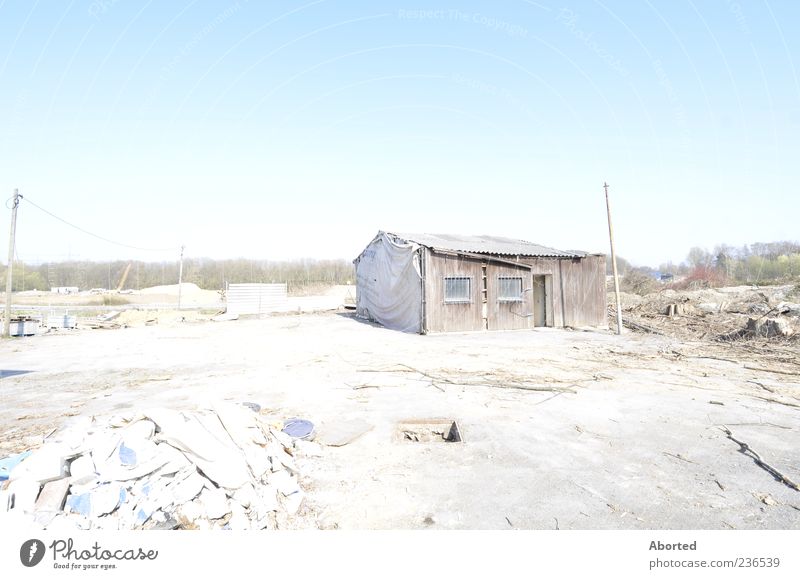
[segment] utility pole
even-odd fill
[[[12,208],[11,227],[10,231],[8,259],[5,299],[5,313],[3,333],[3,337],[7,338],[10,337],[10,329],[12,282],[13,257],[15,252],[15,238],[17,211],[19,203],[21,197],[15,188],[13,197]]]
[[[616,302],[616,310],[617,332],[619,336],[622,332],[622,316],[618,274],[614,243],[609,199],[608,192],[608,184],[604,182],[605,195],[607,210],[609,235],[614,283]]]
[[[182,244],[181,248],[179,269],[178,292],[178,309],[181,310],[182,286],[182,282],[183,260],[185,246]]]

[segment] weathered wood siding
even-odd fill
[[[488,306],[488,330],[497,330],[527,329],[532,327],[533,301],[532,280],[529,268],[525,267],[517,267],[489,262],[487,266]],[[519,277],[522,281],[522,301],[516,302],[500,301],[498,293],[499,281],[501,277]]]
[[[544,278],[545,284],[545,305],[546,315],[545,326],[550,327],[563,327],[563,310],[561,300],[562,296],[558,282],[560,275],[558,264],[559,260],[551,258],[521,258],[519,261],[531,267],[530,274],[532,277],[537,276]]]
[[[588,256],[579,260],[564,260],[560,261],[561,277],[561,289],[564,303],[563,312],[563,325],[572,327],[587,326],[607,326],[606,282],[605,269],[605,256]]]
[[[526,258],[522,261],[532,266],[532,274],[550,276],[547,299],[547,305],[552,307],[552,316],[548,316],[547,325],[558,327],[573,327],[586,326],[607,327],[605,268],[605,255],[590,255],[583,258],[568,259]]]
[[[534,328],[534,281],[544,282],[544,325],[551,327],[607,326],[605,270],[605,256],[590,255],[583,258],[566,259],[544,258],[519,258],[520,267],[472,257],[444,254],[425,249],[425,275],[425,332],[493,330]],[[471,301],[467,304],[444,303],[444,281],[445,277],[467,277],[471,279]],[[499,277],[523,277],[523,302],[499,302],[498,297]],[[486,272],[486,319],[484,319],[483,276]]]
[[[481,288],[482,284],[482,262],[470,257],[443,255],[425,249],[425,330],[429,332],[470,331],[483,329]],[[444,303],[444,277],[471,277],[471,290],[470,303]]]

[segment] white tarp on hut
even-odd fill
[[[397,240],[381,231],[356,261],[357,293],[356,301],[357,305],[356,313],[360,317],[378,322],[387,328],[416,333],[420,332],[422,299],[421,278],[417,244]]]

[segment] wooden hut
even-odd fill
[[[540,327],[607,327],[605,256],[578,251],[562,251],[524,241],[499,237],[394,233],[380,231],[355,260],[357,283],[357,315],[393,329],[417,333],[525,329]]]

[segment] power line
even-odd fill
[[[179,249],[175,247],[163,248],[148,248],[129,245],[115,241],[89,231],[66,220],[56,215],[33,202],[29,197],[20,196],[23,200],[55,219],[83,233],[101,240],[107,243],[130,249],[142,251],[174,251]]]

